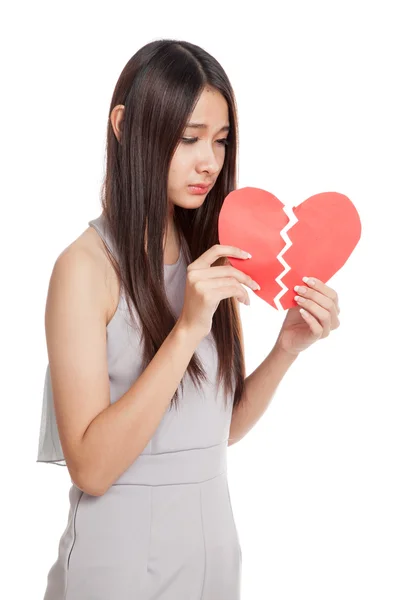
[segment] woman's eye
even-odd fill
[[[191,144],[195,143],[198,139],[199,138],[186,138],[182,137],[181,140],[186,144]],[[220,144],[226,146],[229,144],[229,140],[226,138],[219,140],[216,141]]]

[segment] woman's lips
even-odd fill
[[[191,194],[206,194],[208,191],[210,187],[210,185],[206,187],[204,187],[189,185],[188,188]]]

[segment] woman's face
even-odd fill
[[[198,128],[192,127],[188,124],[173,156],[170,166],[168,181],[168,197],[170,212],[174,204],[185,208],[197,208],[203,203],[208,193],[215,182],[222,168],[225,157],[228,132],[224,127],[229,127],[229,119],[228,106],[226,101],[220,92],[212,88],[207,87],[203,91],[191,115],[188,123],[204,124],[205,127]],[[190,185],[196,183],[211,184],[206,193],[198,194],[191,193]]]

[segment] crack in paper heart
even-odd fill
[[[289,218],[289,222],[285,226],[279,233],[282,238],[286,243],[285,247],[281,251],[277,256],[277,260],[284,266],[284,271],[274,280],[283,288],[273,299],[274,302],[278,310],[284,310],[282,305],[280,302],[280,298],[285,295],[289,288],[281,281],[282,277],[283,277],[290,271],[292,267],[284,260],[283,256],[292,245],[293,244],[290,238],[287,233],[293,226],[298,220],[294,213],[292,208],[284,205],[282,209]]]

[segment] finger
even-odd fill
[[[338,313],[340,312],[339,305],[338,296],[335,290],[325,284],[320,280],[315,277],[304,277],[303,282],[312,289],[317,291],[331,299],[335,304],[337,308]]]
[[[321,293],[308,287],[304,286],[295,286],[295,290],[299,296],[295,296],[295,300],[299,306],[305,306],[306,302],[305,301],[306,298],[314,301],[327,310],[329,310],[331,314],[331,318],[330,329],[336,329],[339,327],[340,323],[338,316],[340,311],[334,301]]]
[[[315,317],[305,309],[301,308],[300,311],[301,316],[302,316],[305,321],[309,326],[311,331],[316,338],[320,338],[322,335],[323,330],[322,327]]]
[[[336,329],[340,326],[340,322],[338,317],[338,313],[336,305],[329,299],[323,296],[321,300],[320,294],[318,297],[319,301],[317,304],[326,310],[330,311],[330,324],[329,329],[332,330]],[[306,291],[307,299],[304,295],[300,296],[295,296],[295,301],[297,302],[298,306],[303,307],[315,314],[312,308],[312,302],[316,302],[312,298],[313,291],[312,293],[308,288],[307,293]],[[315,294],[319,294],[316,291]]]
[[[236,286],[223,286],[218,288],[216,292],[218,296],[219,300],[224,299],[231,298],[235,298],[239,301],[247,305],[250,305],[250,300],[246,291],[242,294],[239,294]]]
[[[206,270],[202,269],[198,276],[202,278],[206,276],[209,278],[219,278],[224,276],[234,278],[241,283],[245,285],[254,291],[261,289],[258,283],[249,276],[242,271],[233,267],[234,266],[225,265],[227,266],[214,266]]]
[[[192,268],[207,268],[211,266],[218,258],[223,257],[232,257],[242,259],[246,259],[250,258],[249,254],[245,251],[234,246],[217,244],[215,244],[205,252],[188,266],[188,270]]]
[[[295,296],[295,299],[300,297],[300,304],[305,304],[301,300],[310,299],[321,306],[327,310],[337,312],[337,308],[336,305],[332,299],[322,293],[303,285],[301,286],[295,286],[294,290],[298,296]]]
[[[204,289],[222,291],[223,295],[223,298],[234,296],[250,304],[250,299],[247,291],[235,278],[225,277],[220,278],[213,278],[208,280],[204,280],[203,282]]]
[[[328,337],[331,327],[331,315],[330,311],[322,307],[318,304],[312,300],[308,299],[300,303],[298,303],[301,307],[311,314],[318,322],[322,329],[321,333],[321,337]]]

